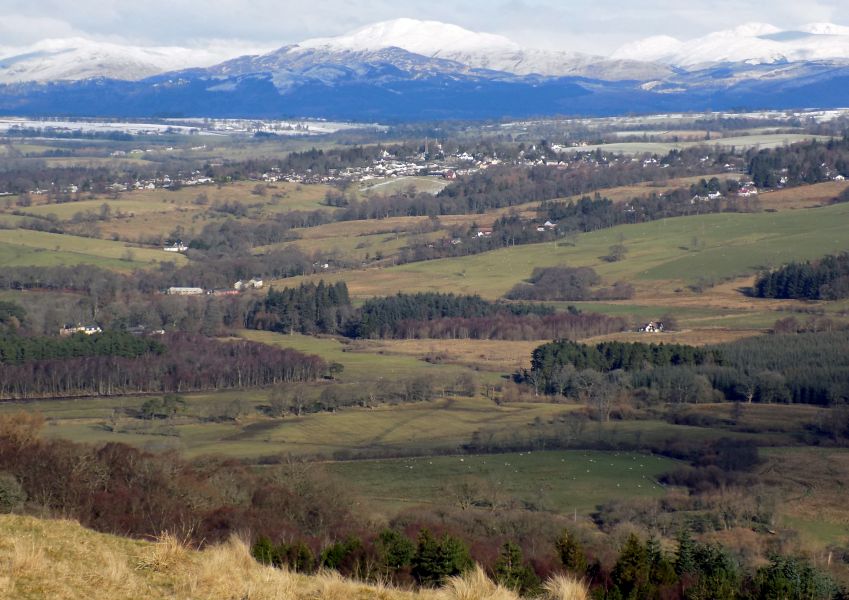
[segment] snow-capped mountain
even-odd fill
[[[699,38],[683,41],[667,36],[655,36],[627,44],[613,53],[612,58],[629,58],[633,60],[658,62],[686,69],[695,69],[722,63],[738,63],[752,65],[821,61],[849,62],[849,28],[829,23],[818,23],[806,25],[792,30],[783,30],[768,24],[750,23],[728,30],[715,32]]]
[[[43,40],[31,46],[20,48],[0,48],[0,85],[26,82],[75,81],[93,78],[103,78],[132,81],[139,80],[161,73],[191,67],[207,67],[218,63],[238,53],[238,49],[225,50],[211,49],[192,49],[180,47],[143,47],[101,42],[80,38]]]
[[[77,40],[46,41],[26,49],[0,50],[0,114],[29,115],[71,114],[140,117],[155,115],[261,118],[309,117],[363,121],[504,118],[558,114],[613,115],[628,112],[648,112],[811,107],[830,108],[845,106],[849,91],[849,28],[828,23],[816,23],[789,30],[753,23],[686,41],[667,36],[650,37],[624,46],[608,57],[526,48],[502,36],[475,32],[439,22],[404,19],[374,24],[337,37],[312,39],[268,52],[245,53],[234,49],[197,51],[178,48],[139,48]]]
[[[472,68],[505,72],[516,75],[575,76],[617,80],[659,77],[670,72],[662,66],[642,64],[624,57],[613,60],[579,53],[525,48],[506,37],[488,33],[474,32],[455,25],[434,21],[425,21],[403,18],[373,24],[336,37],[311,39],[300,43],[290,49],[292,53],[315,51],[327,53],[352,53],[371,52],[392,48],[398,48],[430,58],[449,60]]]

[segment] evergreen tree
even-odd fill
[[[529,565],[524,563],[521,548],[513,542],[505,542],[494,568],[495,579],[497,583],[520,594],[527,594],[538,589],[540,583],[539,579]]]
[[[611,573],[611,579],[624,600],[642,600],[650,595],[649,575],[650,569],[647,551],[635,534],[630,534],[622,548],[618,559]]]
[[[569,530],[564,530],[555,543],[558,556],[564,568],[571,573],[581,577],[586,573],[587,567],[587,561],[585,553],[580,543],[574,535]]]
[[[440,539],[435,538],[426,528],[419,533],[416,552],[412,560],[412,573],[419,584],[427,586],[438,586],[448,577],[461,574],[471,567],[473,563],[467,547],[459,540],[447,534]]]

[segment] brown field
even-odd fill
[[[849,181],[832,181],[797,187],[759,194],[758,198],[763,208],[781,210],[795,209],[815,207],[829,204],[835,198],[849,188]]]
[[[824,541],[832,543],[844,543],[849,535],[849,507],[846,502],[846,487],[849,482],[849,452],[843,449],[803,448],[765,450],[766,460],[759,473],[768,484],[776,486],[782,493],[777,505],[779,515],[783,518],[784,524],[800,531],[804,539]]]
[[[398,354],[438,362],[468,366],[478,369],[499,372],[512,372],[521,368],[529,368],[531,355],[534,349],[551,340],[527,341],[477,340],[463,339],[410,339],[408,340],[386,340],[357,342],[353,346],[354,351],[361,349],[374,353]]]
[[[764,332],[760,330],[706,328],[694,330],[690,329],[653,334],[637,332],[624,332],[611,334],[584,339],[583,342],[592,344],[607,341],[656,343],[676,343],[696,346],[726,343],[759,335]]]

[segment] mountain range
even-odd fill
[[[81,39],[47,40],[27,48],[0,49],[0,114],[138,117],[161,116],[302,117],[360,120],[476,119],[559,114],[603,115],[636,112],[746,108],[843,107],[849,86],[849,27],[817,22],[788,31],[758,22],[684,41],[665,36],[647,38],[623,46],[607,57],[523,47],[504,36],[470,31],[447,23],[400,19],[374,24],[337,37],[312,39],[265,53],[236,56],[223,61],[220,52],[174,48],[133,47]]]

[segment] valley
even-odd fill
[[[675,114],[588,119],[388,125],[298,121],[186,121],[37,121],[0,133],[0,374],[0,510],[2,563],[11,583],[63,562],[40,545],[54,535],[82,537],[116,555],[131,573],[111,588],[186,590],[183,577],[144,558],[174,537],[175,564],[213,589],[217,582],[197,565],[215,553],[237,552],[246,578],[290,578],[291,592],[323,597],[325,585],[360,585],[361,596],[462,598],[450,589],[481,564],[479,585],[514,585],[507,598],[542,597],[545,582],[560,573],[603,595],[621,593],[623,555],[655,547],[671,573],[642,597],[689,597],[710,578],[705,570],[682,578],[674,570],[688,544],[721,557],[731,599],[751,588],[766,597],[765,573],[787,562],[832,591],[846,585],[849,514],[842,500],[849,429],[849,265],[849,148],[844,111]],[[52,528],[23,515],[65,516],[99,532],[161,541],[153,543],[82,533],[67,522]],[[433,546],[461,561],[440,571],[421,562]],[[504,556],[510,556],[526,579],[503,579]],[[576,547],[584,554],[583,564],[561,549]]]

